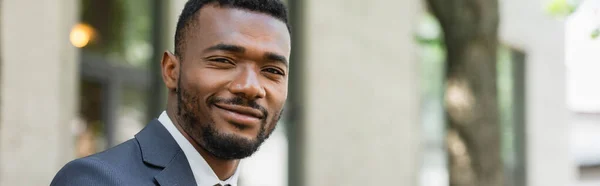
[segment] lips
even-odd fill
[[[225,111],[226,111],[224,114],[226,118],[228,118],[233,121],[240,124],[251,124],[256,123],[263,119],[264,115],[260,110],[245,106],[226,104],[216,103],[215,106],[216,107]]]

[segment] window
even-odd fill
[[[525,141],[526,134],[525,117],[525,53],[512,49],[506,46],[500,46],[498,52],[497,75],[498,102],[501,134],[501,150],[505,176],[505,184],[509,186],[525,186],[526,182]]]
[[[106,0],[102,1],[88,0],[81,0],[79,4],[81,5],[80,24],[71,32],[71,42],[81,50],[80,67],[80,117],[82,121],[77,139],[78,157],[101,151],[132,138],[147,122],[152,117],[157,117],[156,113],[149,113],[149,108],[158,105],[163,106],[159,100],[164,100],[159,94],[148,94],[156,90],[161,90],[162,83],[158,84],[155,80],[161,77],[154,77],[159,70],[150,66],[155,48],[163,48],[153,34],[157,31],[153,28],[162,23],[156,19],[163,12],[154,12],[154,7],[159,6],[159,0],[150,1],[144,0]],[[148,104],[155,102],[158,104]]]

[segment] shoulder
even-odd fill
[[[53,186],[59,186],[92,185],[116,185],[119,181],[111,174],[116,170],[108,164],[100,160],[95,157],[87,157],[72,161],[66,164],[57,174],[54,178],[50,185]]]
[[[136,164],[143,164],[139,150],[139,146],[136,140],[130,140],[117,146],[100,153],[92,155],[87,157],[74,160],[66,164],[56,175],[50,185],[54,186],[73,185],[120,185],[127,181],[128,177],[126,173],[129,172],[128,168],[137,167]]]

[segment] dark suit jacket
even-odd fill
[[[65,165],[56,175],[50,185],[53,186],[72,186],[123,185],[132,186],[153,185],[172,186],[176,185],[187,186],[196,185],[196,183],[187,159],[185,155],[176,142],[170,134],[159,121],[155,119],[151,122],[133,138],[117,146],[100,153],[72,161]]]

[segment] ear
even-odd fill
[[[178,88],[178,80],[179,76],[180,64],[179,58],[175,56],[175,55],[168,51],[165,51],[163,55],[161,63],[161,67],[162,77],[166,87],[171,91],[175,92]]]

